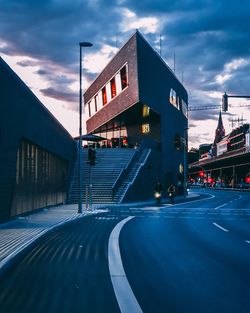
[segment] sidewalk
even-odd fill
[[[45,208],[39,211],[22,217],[18,217],[15,219],[0,225],[0,270],[19,253],[44,234],[55,227],[78,218],[92,214],[98,214],[107,211],[107,207],[117,206],[117,204],[93,204],[93,211],[88,211],[84,210],[84,204],[83,207],[83,214],[78,214],[78,207],[77,203],[72,205],[61,205],[53,207]],[[126,206],[133,207],[147,205],[155,205],[155,200],[150,201],[138,202],[119,204],[119,206]],[[199,195],[191,192],[186,198],[188,199],[200,196]],[[184,200],[184,197],[176,197],[179,199]],[[165,202],[163,198],[163,203]]]

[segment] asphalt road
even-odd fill
[[[37,313],[35,312],[72,313],[85,312],[90,313],[105,312],[109,313],[120,312],[117,296],[113,289],[110,274],[109,245],[110,235],[115,226],[128,217],[133,217],[120,229],[119,244],[122,262],[130,290],[135,297],[142,312],[147,313],[186,313],[190,312],[195,313],[250,313],[250,193],[202,190],[212,197],[182,204],[132,208],[119,207],[97,216],[91,216],[72,222],[54,230],[18,259],[0,278],[0,312]]]

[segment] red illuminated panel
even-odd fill
[[[121,80],[122,90],[127,87],[128,84],[127,79],[127,70],[125,65],[121,70],[120,72],[121,76]]]
[[[107,98],[106,87],[103,87],[102,90],[102,95],[103,105],[106,105],[107,103]]]
[[[110,82],[111,90],[111,96],[113,99],[116,95],[117,94],[115,81],[115,77],[113,78],[112,78]]]

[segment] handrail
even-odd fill
[[[138,159],[141,154],[141,150],[142,152],[145,148],[158,149],[159,149],[159,144],[155,141],[150,140],[146,138],[144,138],[140,144],[140,145],[136,152],[128,164],[122,171],[115,182],[114,183],[112,187],[112,199],[114,199],[114,197],[117,191],[121,186],[125,178],[128,174],[130,170]]]
[[[112,198],[114,198],[114,196],[118,189],[119,189],[123,182],[125,177],[126,177],[128,172],[129,172],[131,167],[132,167],[135,162],[135,161],[138,157],[137,156],[141,149],[141,147],[139,147],[139,149],[133,154],[125,168],[124,167],[114,183],[112,187]]]
[[[133,185],[134,182],[137,177],[139,172],[140,172],[141,167],[144,166],[152,150],[150,149],[152,148],[149,148],[143,162],[140,162],[138,169],[136,172],[136,174],[131,181],[129,181],[128,185],[122,197],[121,201],[121,203],[124,198],[127,192],[127,191],[131,185]]]

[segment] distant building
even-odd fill
[[[212,144],[202,144],[200,145],[199,146],[199,159],[203,159],[211,157],[211,154]]]
[[[197,181],[200,177],[201,170],[205,170],[208,178],[212,183],[212,181],[216,182],[216,186],[232,188],[249,188],[250,158],[250,147],[249,124],[244,124],[232,130],[228,135],[224,136],[216,143],[215,148],[216,154],[209,158],[207,155],[210,152],[204,152],[209,149],[209,145],[201,145],[200,147],[201,157],[198,162],[189,163],[189,178],[191,182]],[[222,126],[221,122],[218,123]]]
[[[222,155],[222,154],[227,152],[228,151],[229,139],[229,135],[225,136],[216,144],[216,146],[217,156]]]
[[[199,160],[199,150],[197,149],[191,148],[188,152],[188,164],[195,162]]]
[[[245,124],[231,131],[228,138],[229,143],[228,146],[228,151],[231,151],[239,149],[244,147],[247,146],[248,142],[248,135],[246,134],[249,134],[249,124]]]
[[[219,116],[218,123],[215,133],[214,145],[216,145],[225,135],[225,130],[223,124],[221,112],[220,110]]]
[[[246,133],[245,137],[246,143],[245,144],[248,149],[250,146],[250,127],[248,127],[248,131]]]
[[[221,112],[220,110],[219,116],[218,123],[217,127],[215,131],[215,137],[213,145],[212,152],[213,155],[217,155],[217,144],[225,135],[225,130],[223,124]]]
[[[0,210],[0,221],[47,206],[61,203],[65,201],[68,180],[72,164],[75,158],[76,148],[75,143],[70,135],[46,108],[42,104],[31,91],[0,57],[0,171],[0,197],[1,201]]]
[[[84,94],[85,110],[88,115],[87,124],[87,132],[97,134],[108,139],[100,144],[106,147],[122,146],[130,148],[142,146],[150,146],[153,150],[150,161],[141,177],[140,181],[134,183],[136,191],[136,185],[141,184],[141,193],[145,192],[147,197],[151,196],[150,191],[157,180],[161,180],[166,188],[171,182],[181,187],[183,193],[184,172],[186,167],[184,151],[187,147],[187,113],[188,95],[184,87],[158,53],[154,51],[141,34],[137,31],[119,51],[99,75]]]

